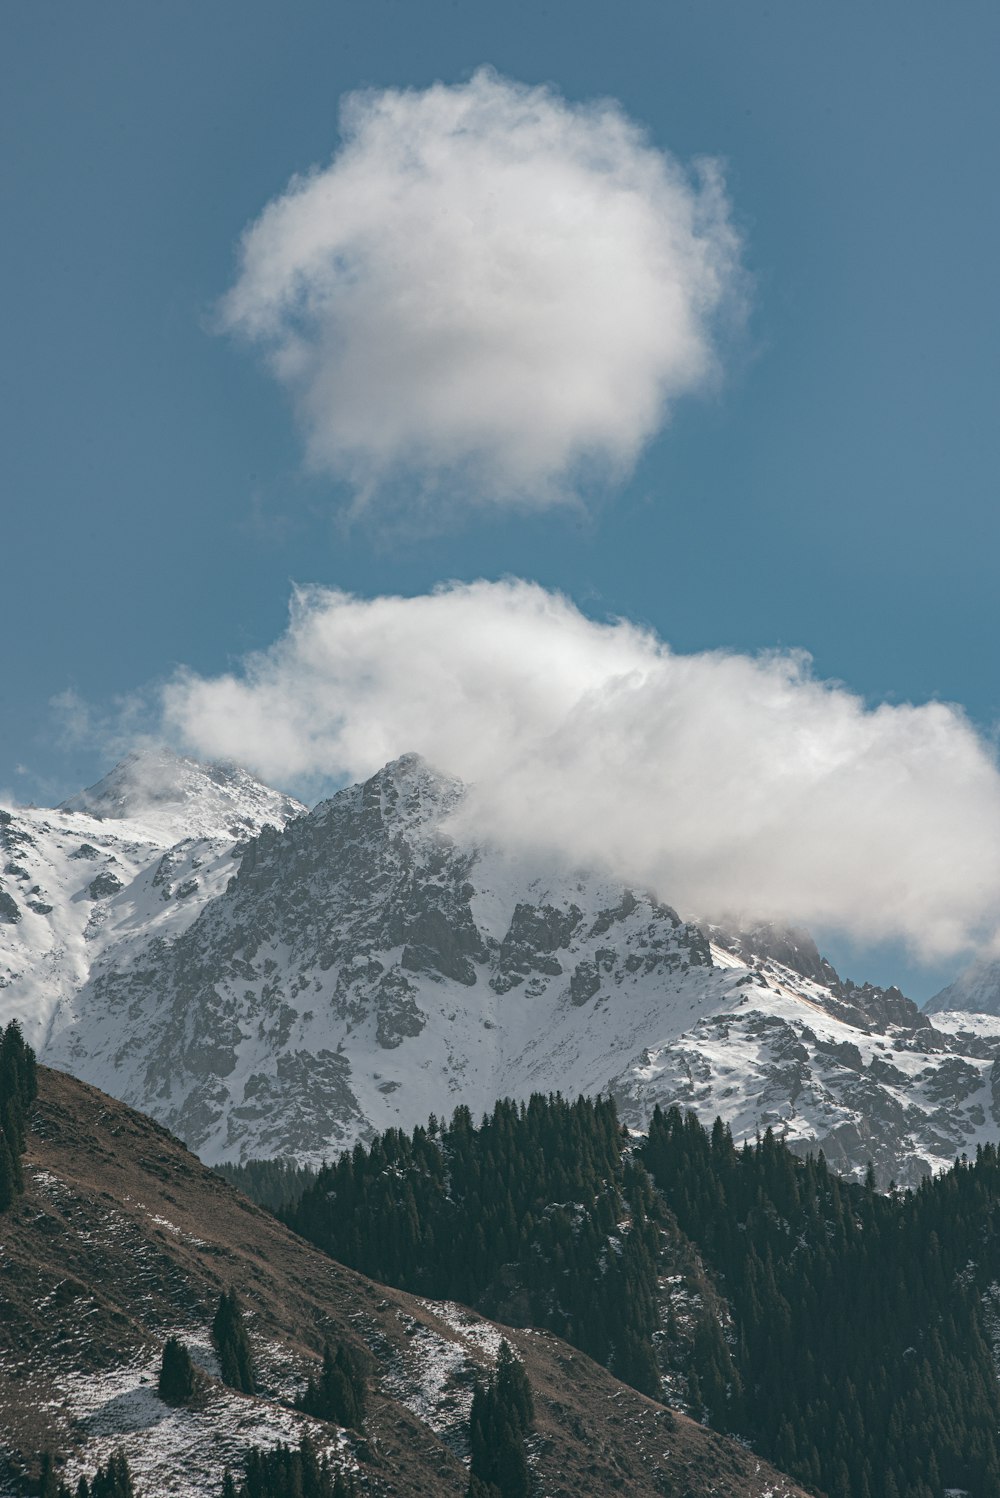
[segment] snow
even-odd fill
[[[8,807],[9,821],[0,827],[0,886],[16,902],[21,917],[15,924],[0,924],[0,1025],[18,1018],[30,1043],[43,1053],[55,1034],[76,1018],[89,979],[103,970],[139,962],[153,941],[169,942],[193,923],[204,905],[222,893],[239,863],[233,845],[269,824],[281,825],[305,808],[255,781],[244,771],[203,765],[158,751],[130,757],[101,782],[54,810]],[[111,873],[122,887],[97,899],[89,892],[94,879]],[[30,906],[51,906],[44,914]]]
[[[331,1441],[331,1427],[259,1397],[248,1398],[215,1383],[202,1409],[173,1409],[156,1396],[159,1354],[144,1354],[123,1367],[99,1374],[68,1373],[56,1379],[52,1404],[69,1416],[82,1436],[81,1447],[67,1462],[65,1476],[72,1486],[80,1475],[89,1475],[117,1449],[125,1451],[139,1498],[201,1498],[220,1491],[226,1467],[239,1474],[247,1448],[269,1448],[281,1442],[297,1445],[303,1432],[308,1432],[333,1465],[354,1466],[343,1433]],[[187,1343],[196,1361],[211,1364],[203,1349],[192,1345],[189,1329],[180,1328],[163,1336],[178,1335]]]
[[[772,1126],[803,1148],[820,1142],[836,1166],[861,1172],[870,1154],[883,1174],[908,1183],[1000,1133],[991,1084],[993,1057],[1000,1054],[1000,1019],[936,1014],[936,1036],[895,1025],[858,1023],[829,988],[767,958],[747,962],[718,937],[710,944],[649,895],[594,876],[530,862],[459,839],[462,786],[410,755],[290,824],[280,841],[256,846],[235,887],[234,827],[276,824],[301,809],[235,769],[172,759],[128,763],[57,812],[15,811],[7,827],[8,859],[21,872],[1,876],[23,914],[16,925],[0,925],[0,1023],[16,1015],[43,1057],[161,1119],[210,1162],[283,1154],[314,1165],[392,1125],[408,1129],[464,1103],[478,1117],[503,1096],[526,1098],[533,1091],[614,1095],[627,1125],[642,1129],[656,1104],[692,1107],[707,1121],[720,1114],[740,1139]],[[459,977],[413,955],[409,930],[438,904],[453,932],[463,920],[472,957]],[[500,961],[525,911],[558,933],[513,968]],[[122,888],[95,901],[89,887],[100,872],[114,872]],[[27,908],[35,886],[53,910],[44,916]],[[697,961],[695,937],[712,964]]]
[[[980,960],[964,971],[955,982],[941,991],[929,1001],[925,1007],[928,1014],[933,1014],[935,1024],[939,1024],[939,1011],[971,1011],[996,1017],[1000,1016],[1000,959]]]

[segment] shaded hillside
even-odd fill
[[[139,1498],[219,1494],[223,1466],[237,1466],[244,1447],[296,1440],[307,1429],[340,1466],[355,1470],[365,1493],[463,1498],[465,1492],[468,1418],[474,1380],[494,1358],[501,1334],[471,1312],[386,1289],[324,1257],[211,1173],[159,1126],[70,1077],[42,1069],[25,1160],[25,1191],[0,1222],[4,1274],[0,1286],[0,1426],[6,1434],[9,1473],[46,1447],[69,1457],[68,1475],[74,1477],[123,1444],[135,1475]],[[715,1435],[624,1386],[578,1351],[546,1333],[512,1332],[509,1337],[524,1362],[534,1393],[536,1420],[528,1448],[537,1492],[549,1498],[616,1493],[728,1498],[790,1498],[801,1491],[736,1443]],[[235,1287],[245,1308],[261,1392],[252,1398],[209,1381],[202,1409],[170,1409],[154,1394],[160,1353],[167,1335],[182,1337],[204,1370],[217,1371],[207,1331],[222,1288]],[[365,1441],[288,1408],[320,1361],[324,1342],[346,1342],[369,1369]]]

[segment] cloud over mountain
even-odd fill
[[[353,485],[356,507],[386,495],[389,479],[425,517],[436,508],[507,503],[533,509],[566,500],[582,474],[625,475],[665,420],[673,399],[704,384],[715,373],[717,319],[740,302],[739,250],[717,164],[702,162],[692,174],[652,144],[614,101],[571,105],[550,88],[519,85],[482,68],[464,85],[357,93],[342,106],[341,146],[328,166],[294,178],[244,234],[237,280],[221,305],[222,326],[262,347],[277,378],[291,390],[313,465]]]
[[[840,685],[814,679],[805,654],[744,655],[722,652],[678,656],[651,633],[622,620],[601,624],[585,617],[565,598],[523,581],[446,586],[426,596],[365,599],[322,589],[297,592],[288,631],[271,649],[246,659],[240,672],[211,679],[182,674],[165,691],[167,729],[204,756],[238,759],[277,782],[366,774],[398,753],[414,749],[475,787],[463,813],[477,834],[648,884],[688,913],[740,912],[844,931],[861,940],[902,939],[926,959],[994,940],[1000,914],[1000,776],[993,754],[958,709],[944,704],[868,706]]]

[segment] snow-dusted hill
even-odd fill
[[[806,936],[763,927],[734,934],[693,926],[651,895],[581,873],[542,869],[448,836],[449,814],[462,802],[463,786],[409,755],[308,813],[239,772],[168,759],[156,768],[129,763],[56,813],[8,813],[3,885],[20,918],[0,930],[6,949],[6,989],[0,996],[0,1017],[19,1014],[47,1059],[162,1119],[210,1161],[283,1154],[314,1162],[389,1125],[410,1126],[463,1102],[477,1114],[503,1095],[612,1091],[630,1125],[641,1128],[656,1103],[692,1106],[707,1120],[721,1112],[739,1137],[771,1125],[803,1145],[821,1145],[837,1167],[860,1172],[872,1158],[883,1180],[911,1181],[1000,1132],[1000,1027],[932,1023],[898,992],[844,985]],[[231,836],[240,828],[257,833],[234,854]],[[182,828],[195,826],[197,838],[171,842]]]
[[[0,1020],[19,1017],[32,1044],[45,1051],[51,1031],[73,1021],[76,997],[93,974],[132,960],[152,943],[169,942],[191,924],[204,904],[221,893],[237,867],[241,843],[269,825],[280,826],[306,808],[265,786],[238,767],[208,765],[158,751],[130,756],[100,782],[54,810],[0,808]]]

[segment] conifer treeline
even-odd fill
[[[982,1303],[1000,1278],[1000,1161],[993,1145],[914,1191],[887,1196],[836,1178],[822,1158],[801,1160],[770,1133],[739,1149],[720,1121],[708,1133],[692,1115],[656,1110],[645,1145],[627,1150],[610,1101],[566,1102],[559,1096],[498,1105],[477,1129],[464,1108],[447,1127],[390,1132],[332,1165],[283,1217],[296,1230],[343,1262],[404,1289],[462,1301],[503,1318],[505,1294],[519,1319],[551,1328],[642,1389],[659,1392],[650,1334],[661,1329],[657,1281],[662,1233],[693,1245],[733,1314],[726,1329],[703,1307],[689,1360],[690,1404],[718,1429],[741,1435],[788,1473],[835,1498],[937,1498],[945,1488],[1000,1494],[1000,1401]]]
[[[110,1456],[106,1465],[99,1466],[91,1480],[82,1475],[72,1489],[66,1482],[57,1479],[51,1455],[45,1452],[42,1457],[38,1492],[39,1498],[134,1498],[134,1489],[129,1465],[124,1452],[118,1451]]]
[[[212,1167],[215,1171],[252,1200],[274,1212],[294,1201],[315,1181],[317,1172],[309,1167],[297,1165],[294,1161],[281,1159],[256,1159],[239,1164],[224,1162]]]
[[[27,1116],[37,1091],[35,1052],[25,1043],[18,1023],[12,1020],[0,1035],[0,1212],[7,1210],[16,1196],[23,1190],[23,1172],[20,1158],[26,1147]]]
[[[938,1498],[946,1488],[1000,1494],[1000,1397],[984,1329],[982,1296],[1000,1264],[1000,1168],[993,1146],[911,1193],[882,1197],[870,1177],[864,1189],[838,1180],[820,1158],[799,1159],[770,1133],[740,1150],[718,1120],[710,1136],[692,1115],[655,1110],[643,1156],[685,1234],[697,1244],[729,1299],[736,1326],[731,1348],[719,1342],[696,1375],[705,1408],[716,1427],[745,1434],[784,1471],[836,1498]]]
[[[304,1435],[297,1449],[281,1444],[271,1450],[251,1449],[245,1459],[245,1478],[239,1485],[229,1471],[225,1473],[221,1498],[355,1498],[357,1487],[352,1477],[341,1473],[333,1473],[326,1458],[320,1459],[313,1442]]]
[[[449,1125],[414,1129],[412,1136],[393,1129],[326,1167],[293,1207],[280,1214],[292,1228],[337,1259],[375,1278],[417,1293],[458,1300],[494,1315],[516,1301],[519,1319],[551,1329],[647,1393],[660,1391],[650,1336],[658,1325],[657,1288],[658,1233],[649,1215],[654,1209],[647,1173],[623,1155],[621,1130],[611,1101],[535,1095],[527,1105],[502,1100],[477,1128],[465,1106],[457,1109]]]

